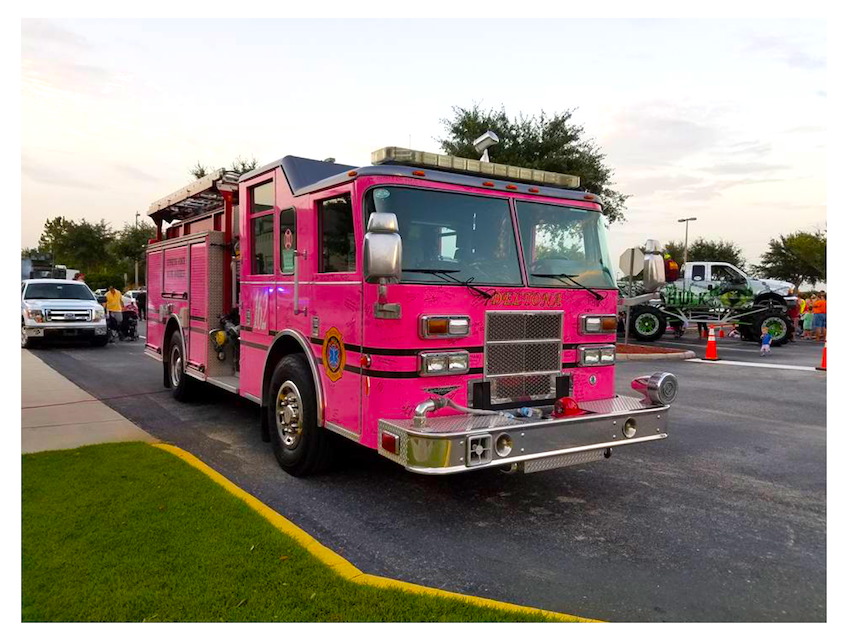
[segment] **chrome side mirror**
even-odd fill
[[[398,224],[396,215],[392,213],[370,213],[363,245],[364,269],[364,278],[367,283],[397,283],[401,280],[402,260],[402,241],[398,231]]]

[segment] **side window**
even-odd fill
[[[252,267],[251,274],[256,275],[274,274],[274,221],[273,213],[251,219],[252,245]]]
[[[288,274],[294,273],[295,261],[295,252],[297,249],[297,237],[296,212],[294,207],[280,212],[280,260],[281,264],[280,269],[281,273]]]
[[[271,181],[249,188],[249,213],[254,214],[274,209],[274,183]]]
[[[320,245],[319,260],[319,272],[325,273],[338,272],[352,272],[356,270],[356,261],[353,217],[350,196],[346,195],[323,200],[319,204]]]
[[[705,281],[705,265],[693,265],[692,268],[692,273],[691,277],[693,281]]]

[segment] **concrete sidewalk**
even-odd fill
[[[22,422],[22,453],[71,448],[89,444],[110,442],[139,441],[154,442],[156,439],[49,367],[28,350],[21,350],[22,390],[21,410]]]

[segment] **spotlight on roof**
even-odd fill
[[[485,162],[489,162],[488,148],[498,143],[500,138],[493,132],[489,130],[476,139],[473,143],[475,150],[482,155],[480,161]]]

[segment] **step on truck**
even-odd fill
[[[162,362],[163,383],[181,401],[203,382],[237,394],[262,406],[261,432],[284,470],[300,477],[329,467],[339,440],[352,440],[419,474],[459,473],[493,466],[527,473],[609,458],[614,450],[667,438],[668,409],[679,388],[675,376],[661,371],[632,381],[639,396],[615,395],[616,286],[607,248],[600,198],[579,188],[579,177],[398,148],[384,148],[373,153],[371,166],[358,167],[289,156],[240,176],[224,170],[216,171],[153,203],[148,212],[158,232],[147,248],[148,322],[145,354]]]

